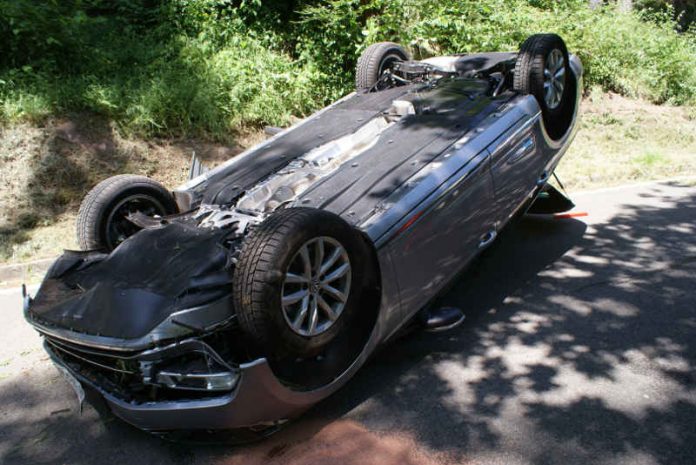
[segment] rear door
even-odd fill
[[[397,273],[403,310],[411,313],[422,307],[445,285],[484,247],[495,238],[492,209],[493,199],[493,184],[490,172],[488,152],[484,151],[454,175],[442,193],[425,200],[407,215],[397,228],[389,245]]]
[[[543,183],[548,177],[548,173],[544,173],[544,167],[547,161],[540,147],[539,132],[535,130],[538,118],[534,117],[530,119],[524,118],[504,133],[489,146],[489,151],[491,158],[491,169],[495,190],[496,216],[499,224],[505,224],[533,191],[538,183]]]

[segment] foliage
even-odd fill
[[[634,5],[637,9],[646,11],[649,13],[667,14],[670,18],[675,20],[679,25],[680,29],[687,30],[693,23],[696,19],[696,2],[693,0],[635,0]]]
[[[219,0],[0,0],[0,39],[6,48],[0,56],[0,121],[37,120],[59,112],[88,109],[111,117],[125,130],[145,135],[196,134],[222,138],[241,125],[286,124],[292,115],[303,116],[351,89],[355,60],[363,47],[377,40],[395,40],[407,45],[417,58],[434,54],[488,50],[515,50],[528,34],[550,30],[561,34],[586,65],[588,83],[628,95],[645,97],[655,102],[696,104],[696,37],[693,32],[676,33],[676,24],[669,14],[619,13],[610,7],[590,10],[585,0],[295,0],[291,1]]]

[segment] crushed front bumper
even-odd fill
[[[31,298],[24,292],[24,317],[44,338],[44,347],[54,363],[68,372],[84,389],[99,394],[115,415],[138,428],[155,433],[168,433],[222,430],[247,430],[253,432],[267,431],[300,414],[341,387],[362,364],[375,345],[369,344],[347,370],[325,386],[310,390],[295,390],[282,383],[273,371],[265,357],[245,363],[233,363],[217,354],[217,350],[205,342],[205,338],[191,335],[183,335],[170,344],[148,338],[125,344],[123,340],[101,336],[91,336],[69,330],[49,327],[34,319],[30,313]],[[218,376],[192,390],[172,389],[172,383],[192,381],[185,372],[167,363],[192,353],[203,353],[218,364],[217,375],[226,371],[235,375],[220,384]],[[148,389],[157,389],[159,393],[153,400]],[[166,376],[160,376],[164,370]]]
[[[64,368],[86,388],[95,391],[106,401],[113,413],[127,422],[139,428],[150,431],[198,430],[248,428],[276,425],[301,413],[329,393],[316,391],[312,392],[299,392],[291,390],[279,382],[264,358],[238,366],[238,380],[232,390],[197,398],[148,401],[140,401],[127,398],[84,367],[70,361],[48,338],[44,345],[54,363]],[[178,345],[185,345],[191,341],[183,341]]]

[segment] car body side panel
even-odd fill
[[[458,179],[438,201],[429,209],[413,214],[414,222],[404,227],[390,243],[388,247],[392,253],[398,273],[397,277],[401,294],[402,314],[404,318],[408,318],[436,295],[479,251],[479,244],[483,235],[494,228],[492,220],[493,195],[493,185],[488,164],[488,155],[485,151],[471,161],[464,176],[457,175]]]
[[[491,167],[495,188],[495,219],[497,224],[503,225],[516,210],[518,205],[523,202],[534,188],[546,165],[550,154],[539,146],[544,143],[536,130],[540,117],[536,116],[531,118],[521,120],[497,139],[489,149],[491,156]]]
[[[516,191],[508,195],[511,205],[505,215],[497,215],[496,210],[495,195],[487,196],[484,191],[479,191],[479,198],[473,193],[471,201],[480,204],[483,212],[487,201],[490,208],[487,212],[490,216],[484,219],[485,224],[494,224],[493,232],[502,229],[514,211],[537,190],[539,178],[551,173],[572,140],[577,130],[576,119],[582,87],[582,65],[575,55],[571,55],[571,64],[577,87],[576,113],[571,126],[560,140],[552,141],[544,129],[540,108],[535,98],[529,95],[520,95],[511,100],[496,113],[489,115],[478,125],[475,134],[465,136],[430,164],[431,173],[416,180],[410,179],[398,190],[378,206],[373,215],[360,224],[379,248],[388,246],[394,258],[401,299],[401,305],[404,321],[416,312],[429,299],[417,297],[423,288],[438,288],[437,284],[428,285],[425,278],[415,279],[409,275],[427,268],[426,276],[435,276],[439,271],[436,261],[424,256],[421,262],[415,261],[407,265],[399,261],[404,252],[404,244],[399,242],[398,234],[417,214],[444,200],[452,186],[468,175],[473,165],[459,169],[463,161],[471,159],[474,154],[496,154],[498,163],[508,163],[512,166],[522,167]],[[461,269],[473,257],[467,254],[472,249],[468,248],[460,257]],[[503,177],[498,177],[497,184],[494,176],[491,187],[497,189],[502,187]],[[533,141],[531,148],[527,143],[531,137]],[[510,175],[514,177],[518,174],[513,170]],[[455,222],[455,218],[450,215],[449,220]],[[525,158],[524,166],[518,163]],[[416,217],[415,228],[420,220]],[[489,230],[483,228],[484,235]]]

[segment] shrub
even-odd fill
[[[332,48],[321,51],[321,56],[355,56],[357,47],[379,40],[393,40],[409,45],[417,57],[438,54],[509,50],[515,50],[528,35],[540,32],[556,32],[564,37],[570,49],[581,57],[586,68],[586,79],[589,86],[599,84],[605,89],[636,97],[642,97],[658,103],[667,102],[682,104],[696,103],[696,39],[693,33],[677,34],[673,20],[664,15],[660,21],[643,21],[639,13],[631,12],[621,13],[610,7],[591,11],[582,0],[496,0],[447,2],[439,0],[411,0],[375,1],[368,4],[346,0],[322,2],[332,8],[309,7],[302,11],[307,19],[323,25],[330,37],[336,37],[332,30],[345,23],[351,25],[343,30],[351,35],[342,42],[349,44],[339,49],[341,43],[335,40],[323,41],[324,46]],[[362,30],[353,25],[357,16],[370,10]]]
[[[225,139],[232,129],[242,126],[287,123],[292,115],[302,116],[352,89],[354,63],[362,49],[376,40],[396,40],[410,47],[416,56],[487,50],[514,50],[531,33],[549,31],[560,33],[585,64],[587,84],[658,102],[696,104],[696,35],[692,32],[676,33],[677,25],[669,14],[619,13],[610,7],[590,10],[585,0],[311,0],[271,1],[251,0],[46,0],[0,0],[0,37],[6,48],[0,59],[0,121],[38,120],[50,114],[75,110],[89,110],[112,117],[124,131],[147,135],[199,134]]]

